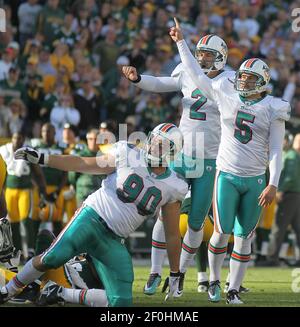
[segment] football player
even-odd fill
[[[198,273],[197,274],[198,284],[197,291],[200,293],[207,292],[209,285],[207,272],[207,257],[208,247],[209,241],[213,233],[214,227],[214,223],[212,215],[209,213],[205,221],[205,224],[203,230],[203,240],[195,258]],[[180,223],[180,233],[183,239],[186,232],[188,224],[188,217],[191,207],[191,202],[190,191],[186,197],[182,204],[181,208]],[[227,293],[229,285],[230,274],[228,274],[225,285],[224,292]],[[232,250],[234,239],[232,235],[229,240],[229,244],[232,246],[228,249],[227,253],[231,253],[230,249]],[[244,287],[241,284],[239,291],[241,293],[246,293],[250,291],[249,289]]]
[[[182,102],[183,110],[179,127],[184,136],[184,149],[181,158],[172,164],[172,169],[189,179],[192,200],[190,214],[188,218],[188,229],[183,238],[180,262],[181,281],[178,292],[182,296],[183,288],[184,274],[192,261],[203,239],[203,229],[206,217],[212,202],[213,189],[216,166],[216,160],[220,139],[220,115],[214,99],[208,98],[202,93],[202,88],[197,86],[186,72],[181,62],[172,73],[170,77],[157,77],[139,74],[133,66],[123,66],[123,74],[139,88],[153,92],[176,92],[181,91],[183,95]],[[196,49],[195,57],[208,78],[215,82],[220,79],[234,76],[233,72],[223,70],[227,59],[227,47],[225,41],[215,35],[207,35],[199,40]],[[144,293],[149,295],[154,294],[161,281],[161,270],[166,247],[162,220],[158,219],[153,229],[151,259],[151,271],[147,282],[144,288]],[[199,152],[204,149],[204,153]]]
[[[23,146],[25,139],[25,135],[21,132],[15,132],[12,137],[12,142],[4,145],[0,147],[0,153],[6,164],[7,172],[5,196],[8,214],[11,224],[13,235],[14,243],[17,250],[21,249],[25,250],[24,256],[27,257],[28,253],[26,237],[26,233],[21,231],[25,231],[31,211],[31,204],[32,176],[35,182],[39,187],[40,193],[45,195],[45,189],[46,187],[42,172],[40,167],[36,165],[30,165],[24,161],[16,161],[14,158],[14,152],[18,149]],[[34,244],[29,244],[32,249]]]
[[[52,222],[54,235],[58,235],[62,227],[62,223],[64,207],[65,202],[63,193],[67,190],[64,188],[67,182],[67,173],[59,170],[44,166],[42,166],[42,170],[45,177],[47,186],[46,188],[47,198],[52,201],[44,201],[43,196],[39,200],[41,207],[38,219],[33,219],[32,221],[34,233],[37,233],[40,222],[40,220]],[[32,146],[40,152],[44,154],[64,154],[64,149],[55,140],[55,129],[53,125],[49,123],[45,123],[42,127],[41,134],[41,140],[32,141]]]
[[[216,101],[221,115],[221,141],[217,159],[217,170],[213,200],[214,212],[214,232],[210,240],[209,248],[210,286],[208,292],[210,300],[216,302],[220,301],[220,271],[226,252],[229,237],[232,231],[234,232],[234,247],[230,262],[230,283],[227,295],[227,304],[242,304],[238,291],[244,276],[251,253],[251,242],[253,233],[258,223],[262,207],[269,206],[275,197],[282,166],[282,147],[285,130],[285,121],[289,119],[291,109],[289,103],[283,100],[267,95],[267,89],[270,78],[269,68],[265,62],[256,58],[249,59],[242,63],[234,79],[225,77],[215,81],[208,78],[191,53],[183,38],[179,23],[175,17],[175,27],[170,28],[170,37],[176,42],[183,65],[195,84],[200,87],[205,96]],[[269,165],[270,176],[268,185],[266,185],[266,169]]]
[[[179,226],[180,205],[188,190],[187,184],[183,178],[179,176],[167,166],[167,162],[173,159],[182,148],[183,138],[181,132],[174,124],[159,124],[150,134],[143,150],[124,142],[116,143],[111,153],[100,157],[86,157],[55,155],[40,152],[32,148],[24,148],[17,151],[14,157],[61,170],[95,174],[108,174],[107,178],[103,182],[102,187],[88,197],[76,212],[73,218],[60,234],[56,240],[43,254],[28,261],[20,273],[0,290],[0,302],[3,303],[16,294],[27,284],[39,278],[46,270],[59,267],[76,255],[87,253],[91,256],[97,272],[105,287],[99,297],[110,306],[130,306],[132,302],[133,269],[131,258],[125,246],[124,238],[128,236],[142,224],[145,219],[157,216],[161,209],[165,230],[170,268],[169,289],[166,299],[176,297],[179,280],[179,262],[181,243],[180,239]]]
[[[91,258],[88,256],[81,255],[73,258],[62,266],[56,269],[49,269],[40,279],[41,281],[37,280],[25,287],[23,291],[15,297],[9,300],[10,303],[19,304],[30,303],[34,303],[40,306],[55,304],[65,302],[79,304],[84,304],[90,306],[101,306],[103,303],[98,298],[98,292],[104,288],[102,283],[95,271]],[[8,221],[4,224],[0,219],[0,262],[8,268],[8,264],[14,262],[14,266],[18,265],[18,261],[16,257],[12,258],[13,254],[13,243],[10,236],[11,232],[9,229]],[[35,254],[40,254],[48,248],[55,239],[54,234],[48,230],[43,230],[38,233]],[[7,283],[16,276],[16,273],[8,269],[0,268],[0,277]]]

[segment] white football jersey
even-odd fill
[[[146,164],[144,153],[142,150],[132,146],[126,142],[120,141],[114,147],[114,153],[116,157],[116,168],[115,172],[109,175],[102,183],[102,187],[87,198],[84,203],[92,208],[104,219],[108,226],[113,232],[122,237],[127,237],[141,225],[146,218],[157,216],[161,208],[165,204],[183,200],[188,190],[188,186],[185,180],[169,169],[162,175],[157,176],[150,171]]]
[[[242,176],[257,176],[265,173],[268,162],[269,134],[271,122],[278,119],[284,120],[288,120],[290,115],[290,107],[289,103],[281,99],[267,95],[264,99],[253,104],[248,103],[241,100],[238,93],[234,88],[233,79],[227,78],[212,82],[214,97],[221,113],[221,122],[222,136],[217,159],[217,169],[223,171]]]
[[[182,63],[180,63],[172,73],[172,77],[178,78],[178,82],[183,93],[182,104],[183,109],[179,127],[183,134],[184,138],[184,154],[199,158],[212,159],[216,159],[220,142],[221,132],[220,119],[220,115],[217,104],[211,100],[205,97],[186,72]],[[224,78],[234,78],[234,71],[224,71],[213,79],[214,82]]]
[[[12,143],[8,143],[0,147],[0,154],[5,162],[6,164],[7,170],[7,174],[13,176],[21,177],[30,175],[31,171],[29,164],[24,160],[15,160],[14,157],[14,153]]]

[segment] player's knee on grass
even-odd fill
[[[112,307],[131,307],[132,305],[132,297],[114,296],[109,299],[109,306]]]

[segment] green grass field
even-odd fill
[[[251,289],[249,293],[240,295],[245,303],[244,306],[267,307],[281,306],[290,307],[300,306],[300,293],[294,293],[291,287],[293,279],[292,274],[293,269],[285,268],[249,268],[243,285]],[[216,304],[207,302],[207,294],[197,292],[196,268],[191,268],[187,271],[184,287],[184,293],[182,297],[171,302],[164,302],[164,296],[161,292],[161,285],[158,292],[152,296],[147,296],[143,294],[143,287],[147,279],[149,271],[149,267],[135,267],[134,297],[134,305],[139,306],[172,306],[193,307],[216,306],[226,306],[224,293],[222,301]],[[228,269],[222,269],[222,281],[226,279]],[[163,278],[167,276],[169,270],[165,269],[163,273]],[[300,288],[300,278],[297,286]],[[300,268],[298,274],[300,277]]]
[[[246,294],[242,294],[242,300],[246,303],[242,306],[261,307],[300,307],[300,293],[294,293],[291,287],[293,279],[292,274],[293,269],[287,268],[249,268],[243,285],[250,288],[250,292]],[[161,293],[162,284],[157,293],[152,296],[147,296],[143,294],[143,288],[148,277],[149,267],[135,267],[135,279],[133,287],[134,292],[133,296],[134,302],[134,306],[143,307],[173,307],[177,306],[182,307],[203,307],[226,306],[224,294],[221,302],[212,304],[208,302],[206,293],[197,293],[197,287],[196,268],[190,268],[187,273],[184,286],[184,293],[182,297],[170,302],[164,302],[165,295]],[[228,269],[222,269],[222,280],[225,281]],[[163,280],[168,274],[168,270],[166,267],[163,272]],[[299,270],[299,279],[297,284],[300,292],[300,268]],[[5,306],[21,306],[7,303]],[[31,305],[23,305],[26,306],[33,306]]]

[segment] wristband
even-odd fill
[[[137,83],[141,81],[141,76],[139,73],[137,79],[133,81],[134,80],[129,80],[133,83]]]

